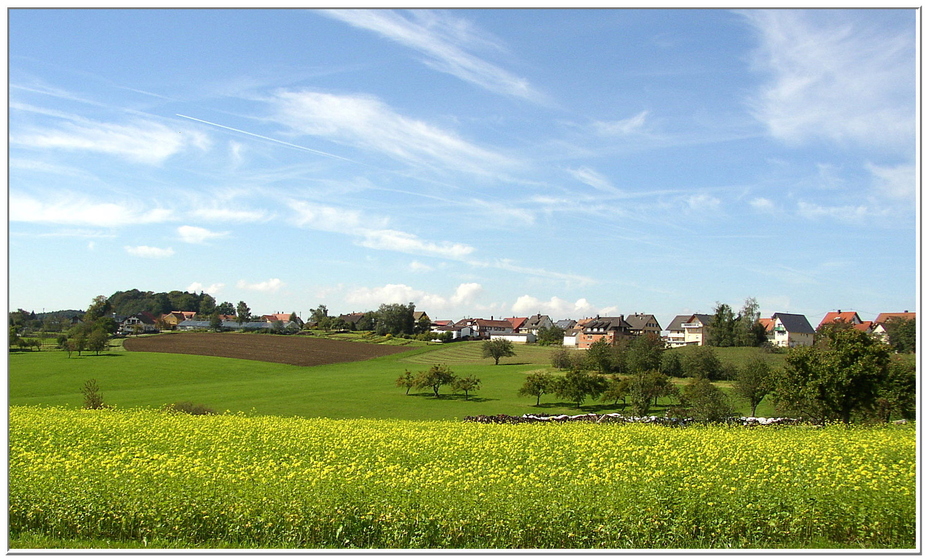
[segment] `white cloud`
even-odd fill
[[[775,203],[767,198],[760,197],[752,200],[749,203],[755,210],[763,212],[773,212],[776,208]]]
[[[20,193],[9,193],[9,221],[62,224],[101,227],[113,227],[164,222],[172,219],[172,211],[163,208],[147,209],[125,203],[97,202],[69,192],[56,192],[54,196],[54,201],[50,202]]]
[[[798,204],[798,214],[803,217],[812,220],[829,219],[851,224],[858,225],[865,223],[870,218],[885,216],[885,211],[881,210],[873,209],[866,205],[848,206],[850,205],[836,206],[821,206],[813,203],[800,201]]]
[[[306,90],[292,91],[280,90],[273,101],[276,109],[276,119],[298,133],[324,137],[384,154],[394,159],[408,163],[430,165],[434,168],[459,170],[477,174],[487,174],[486,169],[509,164],[505,158],[468,142],[453,133],[422,121],[400,115],[375,97],[362,95],[336,95]]]
[[[456,290],[450,299],[453,305],[462,305],[469,304],[475,301],[483,291],[483,286],[477,283],[471,282],[460,284],[456,289]]]
[[[613,186],[609,179],[600,173],[588,167],[583,166],[576,169],[567,169],[568,172],[577,180],[596,189],[610,193],[620,193],[620,190]]]
[[[543,96],[533,89],[528,81],[474,55],[469,50],[487,47],[499,50],[498,42],[483,31],[475,29],[468,21],[454,16],[451,12],[421,10],[409,11],[410,19],[390,10],[330,10],[323,13],[359,28],[370,30],[423,54],[427,57],[424,62],[432,68],[497,93],[519,97],[538,102],[543,101]]]
[[[699,213],[716,211],[721,206],[721,201],[715,197],[705,193],[702,193],[685,197],[683,201],[686,205],[687,211],[691,213]]]
[[[428,272],[433,271],[434,268],[428,265],[422,263],[415,260],[411,262],[409,266],[410,270],[414,272]]]
[[[383,250],[390,250],[404,253],[425,255],[459,260],[474,252],[474,248],[466,244],[443,241],[438,243],[423,240],[412,234],[400,231],[399,230],[370,230],[362,232],[364,239],[358,243],[367,248]]]
[[[201,244],[211,239],[222,238],[228,236],[229,232],[212,232],[207,229],[199,227],[186,225],[178,227],[177,230],[181,240],[188,243]]]
[[[294,221],[297,226],[356,237],[358,245],[372,249],[393,251],[410,254],[421,255],[459,260],[474,252],[474,247],[465,244],[445,241],[435,242],[424,240],[411,233],[387,228],[388,219],[374,217],[357,210],[328,206],[301,201],[290,201],[289,205],[296,213]]]
[[[523,295],[518,298],[511,308],[514,314],[523,316],[537,314],[548,314],[553,320],[566,318],[577,319],[598,315],[612,315],[618,311],[617,306],[599,307],[590,304],[585,298],[581,298],[574,302],[570,302],[555,296],[551,297],[547,302],[529,295]]]
[[[879,31],[863,25],[859,18],[850,21],[840,12],[804,10],[743,10],[742,15],[758,31],[759,47],[752,55],[753,68],[768,79],[760,92],[751,100],[754,116],[765,125],[772,136],[788,143],[799,143],[818,138],[839,142],[912,151],[915,139],[915,25],[911,14],[907,28]]]
[[[865,168],[872,174],[877,191],[893,199],[908,200],[914,200],[916,195],[916,170],[914,164],[906,164],[894,166],[881,166],[868,163]]]
[[[242,223],[268,221],[272,216],[267,212],[263,210],[254,210],[225,208],[219,207],[201,207],[191,211],[190,215],[199,219],[210,221],[223,222],[237,222]]]
[[[296,226],[331,232],[339,232],[349,234],[353,231],[370,226],[383,227],[387,225],[387,220],[372,218],[357,210],[322,205],[296,200],[291,200],[288,206],[296,212],[294,220]]]
[[[449,297],[420,290],[404,284],[389,284],[379,287],[363,287],[354,289],[345,295],[345,302],[363,308],[376,308],[381,304],[401,304],[414,303],[417,308],[431,313],[452,311],[473,304],[482,293],[482,286],[477,283],[464,283],[459,285]]]
[[[125,246],[125,250],[130,254],[137,257],[157,259],[166,258],[172,256],[175,251],[171,248],[162,248],[146,246]]]
[[[592,124],[599,134],[609,136],[618,136],[629,135],[641,131],[645,125],[648,114],[648,111],[643,111],[631,117],[617,121],[599,121]]]
[[[243,280],[239,280],[237,283],[237,288],[242,289],[264,292],[275,292],[285,285],[279,278],[274,278],[258,283],[249,283]]]
[[[170,157],[190,146],[205,149],[209,144],[208,137],[203,133],[189,129],[178,130],[153,121],[139,121],[129,124],[119,124],[83,121],[79,122],[67,122],[57,129],[33,129],[11,135],[10,144],[37,149],[60,149],[70,151],[87,151],[117,156],[134,162],[153,165],[160,164]]]
[[[223,291],[225,285],[222,283],[214,283],[205,288],[201,282],[194,282],[187,287],[186,292],[190,292],[194,293],[199,292],[204,292],[214,297]]]

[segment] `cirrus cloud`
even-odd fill
[[[158,259],[170,257],[174,254],[174,250],[171,248],[162,248],[146,246],[125,246],[125,251],[131,255],[138,257],[147,258]]]
[[[286,284],[277,278],[273,278],[266,281],[255,283],[249,283],[242,279],[237,282],[237,288],[242,289],[263,292],[276,292]]]

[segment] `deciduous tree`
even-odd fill
[[[455,378],[455,374],[444,364],[434,364],[427,370],[421,372],[415,377],[414,386],[419,389],[430,388],[433,392],[435,397],[439,398],[439,390],[442,386],[451,384]]]
[[[689,416],[697,421],[706,422],[721,422],[735,415],[734,409],[729,402],[725,393],[705,378],[694,378],[681,390],[681,403]]]
[[[548,372],[544,371],[530,373],[526,377],[524,383],[518,392],[520,396],[536,396],[536,406],[540,406],[540,399],[542,395],[549,393],[553,391],[554,379]]]
[[[553,388],[556,395],[570,401],[575,402],[577,408],[580,408],[582,403],[586,398],[597,399],[606,388],[607,383],[605,377],[595,372],[581,369],[571,369],[566,372],[564,376],[557,378]]]
[[[513,343],[508,339],[499,338],[501,339],[493,339],[482,342],[481,353],[483,358],[493,358],[496,366],[499,362],[500,358],[505,357],[510,357],[515,356],[513,345]]]
[[[251,310],[244,301],[239,301],[236,307],[236,317],[235,321],[239,324],[242,324],[250,321],[251,317]]]
[[[452,388],[454,392],[463,391],[465,395],[465,399],[468,400],[469,392],[480,389],[481,385],[481,380],[473,375],[469,375],[464,377],[456,377],[452,382]]]
[[[781,408],[799,413],[822,422],[840,420],[847,425],[855,412],[872,407],[888,375],[890,362],[890,349],[878,339],[856,329],[829,329],[824,339],[818,345],[793,348],[786,357],[786,364],[775,376],[775,400]]]
[[[733,388],[734,392],[748,402],[751,410],[751,416],[755,416],[757,407],[766,396],[773,390],[772,369],[766,358],[757,354],[751,356],[737,372]]]

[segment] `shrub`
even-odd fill
[[[172,413],[183,413],[191,415],[213,415],[217,414],[216,411],[201,404],[195,404],[188,401],[175,403],[166,405],[161,409],[165,412]]]
[[[87,380],[81,390],[84,396],[83,409],[96,410],[106,408],[104,404],[100,389],[95,379]]]

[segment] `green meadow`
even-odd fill
[[[154,407],[186,401],[209,407],[220,413],[226,411],[266,415],[341,418],[391,418],[417,420],[457,420],[469,415],[544,413],[562,414],[622,412],[622,405],[589,400],[579,409],[551,394],[542,396],[540,407],[534,406],[535,399],[516,395],[528,372],[550,369],[551,347],[516,346],[516,356],[501,359],[499,366],[481,356],[479,342],[421,346],[404,353],[360,362],[305,367],[226,358],[159,353],[126,352],[119,347],[101,354],[68,355],[57,350],[9,353],[9,405],[37,405],[79,408],[84,401],[80,389],[87,380],[96,379],[106,404],[121,408]],[[407,369],[415,373],[438,363],[448,365],[458,376],[472,374],[481,379],[481,390],[471,392],[468,400],[444,387],[438,400],[427,392],[412,390],[409,395],[395,385],[395,379]],[[752,349],[721,349],[716,352],[723,359],[739,364]],[[769,416],[775,414],[769,402],[762,403],[757,414]],[[660,414],[672,400],[660,400],[653,413]],[[783,355],[769,355],[781,364]],[[747,415],[747,406],[741,404],[738,409]],[[717,382],[720,387],[728,389],[729,383]]]

